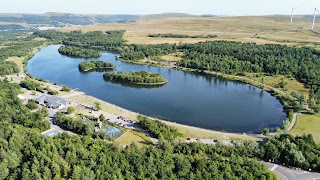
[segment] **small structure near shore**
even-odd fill
[[[35,99],[35,101],[39,104],[43,105],[49,108],[57,109],[61,109],[71,104],[70,102],[62,98],[56,96],[45,94],[43,95],[42,95]]]

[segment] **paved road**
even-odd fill
[[[301,113],[297,113],[297,112],[293,114],[293,117],[289,126],[287,129],[288,132],[293,128],[295,124],[297,119],[297,115]]]
[[[188,140],[189,139],[185,140],[186,143],[190,143],[197,142],[205,144],[210,144],[214,145],[218,143],[218,142],[222,143],[226,145],[233,145],[231,141],[226,139],[222,140],[208,139],[201,139],[195,138],[191,138]]]
[[[276,164],[264,162],[272,172],[276,174],[279,178],[281,180],[305,180],[320,179],[320,173],[307,172],[302,170],[296,170],[281,166]]]
[[[55,116],[57,111],[49,108],[47,108],[49,115],[48,121],[49,119],[51,130],[52,128],[56,130],[60,133],[67,132],[69,134],[75,134],[68,131],[66,131],[62,129],[58,126],[53,124],[52,121],[56,119],[56,118]]]

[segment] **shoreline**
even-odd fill
[[[243,140],[247,140],[262,141],[266,137],[260,134],[256,134],[240,133],[230,132],[215,130],[207,129],[199,127],[183,124],[169,121],[163,120],[145,115],[124,108],[111,103],[92,96],[84,93],[85,92],[81,92],[84,94],[80,94],[77,96],[82,96],[86,99],[88,98],[95,101],[106,104],[106,105],[111,106],[121,111],[123,113],[117,115],[122,116],[130,116],[135,115],[133,116],[141,115],[146,116],[154,120],[158,120],[170,126],[177,128],[178,130],[181,128],[185,129],[187,131],[195,131],[202,132],[207,134],[208,133],[212,135],[208,135],[215,138],[216,139],[226,139]],[[201,136],[197,137],[197,136],[193,138],[201,138]],[[137,120],[136,118],[132,118],[133,120]],[[182,133],[186,136],[188,136],[186,134]],[[75,100],[70,100],[73,101]]]

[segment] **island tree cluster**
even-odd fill
[[[80,72],[81,71],[82,71],[86,72],[84,71],[98,70],[109,69],[113,69],[116,67],[111,63],[103,61],[88,61],[86,62],[81,62],[78,67],[79,67]]]
[[[65,55],[70,57],[87,58],[91,58],[98,57],[102,56],[102,53],[100,51],[96,50],[88,49],[84,49],[72,46],[61,46],[58,50],[60,54]]]
[[[146,72],[145,71],[135,72],[133,71],[128,73],[124,72],[112,72],[110,73],[108,72],[103,75],[104,79],[108,81],[112,81],[119,82],[136,84],[151,85],[156,85],[163,84],[167,83],[167,80],[162,77],[158,74]]]

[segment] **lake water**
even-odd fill
[[[55,83],[73,88],[78,88],[87,94],[119,106],[142,114],[160,118],[166,120],[179,123],[208,129],[243,133],[253,133],[260,132],[262,128],[267,127],[272,128],[281,126],[281,121],[287,117],[282,110],[282,106],[278,100],[267,92],[250,85],[218,78],[188,73],[179,70],[127,63],[115,59],[116,54],[104,52],[102,57],[94,59],[110,62],[116,65],[116,71],[146,71],[160,74],[168,80],[168,83],[160,87],[152,88],[146,88],[139,86],[130,86],[103,81],[103,72],[91,72],[83,73],[78,70],[78,63],[89,60],[78,58],[71,58],[58,54],[59,45],[52,45],[44,48],[39,52],[28,62],[27,69],[29,73],[38,78],[43,78]]]

